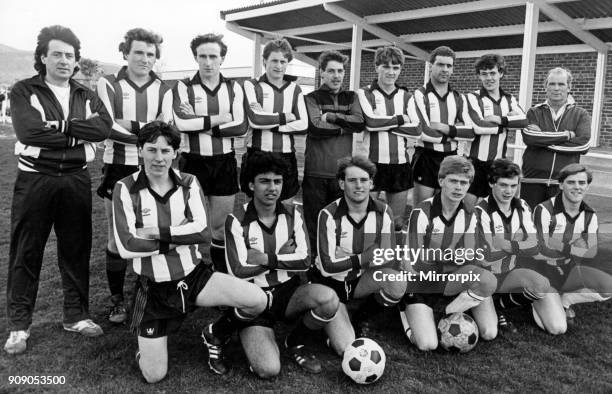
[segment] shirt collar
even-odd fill
[[[348,205],[346,201],[345,197],[341,197],[338,206],[334,215],[334,219],[339,219],[344,216],[348,216]],[[378,206],[374,200],[370,196],[368,202],[366,209],[368,213],[372,211],[380,213],[384,213],[380,206]]]
[[[500,210],[500,209],[495,199],[492,194],[489,194],[488,199],[489,212],[492,212],[497,211],[504,216],[506,215]],[[510,204],[511,214],[515,209],[521,212],[523,211],[523,207],[519,198],[515,197],[513,197]]]
[[[559,192],[553,199],[553,214],[555,215],[560,213],[564,213],[566,212],[563,201],[562,196],[562,192]],[[579,212],[585,211],[590,212],[594,212],[594,210],[587,204],[583,201],[582,201],[579,207]]]
[[[372,90],[377,90],[382,94],[387,97],[392,97],[399,89],[403,89],[404,88],[396,84],[394,86],[394,90],[389,94],[386,93],[380,86],[377,79],[376,79],[371,83],[370,88]]]
[[[436,217],[440,217],[441,215],[443,218],[442,211],[442,207],[441,196],[440,192],[439,192],[435,194],[433,198],[432,203],[430,210],[430,215],[432,219]],[[464,209],[463,199],[459,204],[454,214],[453,215],[453,219],[456,215],[458,211]]]
[[[328,85],[324,84],[321,84],[321,85],[319,88],[320,91],[328,92],[331,94],[339,94],[344,91],[343,87],[341,86],[340,90],[336,93],[333,93],[331,89]]]
[[[135,182],[130,189],[130,193],[136,193],[143,189],[148,188],[150,185],[149,181],[144,170],[140,170],[138,173],[137,178]],[[189,187],[189,186],[182,177],[181,174],[170,168],[169,175],[171,180],[176,187]]]
[[[127,71],[127,66],[123,66],[117,73],[116,81],[117,80],[118,81],[122,79],[129,80],[129,79]],[[151,71],[148,73],[152,80],[158,79],[161,80],[161,79],[155,72]]]
[[[38,74],[30,79],[31,83],[34,85],[40,86],[42,87],[49,88],[44,78],[44,75],[40,74]],[[75,91],[76,90],[83,90],[87,89],[85,86],[79,83],[72,78],[70,78],[69,81],[69,85],[71,90]]]
[[[202,81],[199,74],[199,71],[197,71],[193,77],[188,81],[188,84],[193,85],[203,85]],[[220,74],[219,77],[219,85],[223,84],[222,83],[227,81],[227,79],[222,75],[224,74]]]
[[[243,219],[241,224],[245,225],[258,220],[259,216],[255,207],[254,201],[252,199],[247,205]],[[285,207],[280,200],[276,202],[275,213],[277,217],[283,214],[290,215]]]
[[[481,87],[479,91],[479,96],[482,97],[488,97],[492,100],[495,101],[489,94],[487,90],[483,87]],[[507,97],[511,96],[507,93],[500,87],[499,89],[500,95],[500,99],[503,97]]]
[[[436,90],[430,80],[425,85],[425,93],[429,93],[430,92],[443,99],[444,99],[450,94],[454,91],[454,90],[449,82],[448,87],[447,93],[443,96],[439,96],[438,92]]]

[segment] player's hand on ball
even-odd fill
[[[281,247],[279,250],[278,254],[291,254],[295,252],[296,248],[296,246],[295,242],[293,238],[289,238]]]

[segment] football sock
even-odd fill
[[[407,316],[405,310],[400,310],[400,318],[404,332],[408,340],[412,343],[413,343],[412,336],[412,331],[408,321]]]
[[[211,240],[210,253],[211,259],[216,272],[227,273],[227,267],[225,259],[225,245],[224,240],[220,240],[214,238]]]
[[[257,316],[250,315],[236,308],[230,308],[212,325],[212,332],[215,337],[224,340],[230,337],[236,331],[242,328],[246,322],[253,320]]]
[[[354,314],[353,319],[355,323],[361,322],[367,320],[380,314],[387,308],[396,305],[400,300],[392,297],[381,289],[379,292],[370,295],[367,298]]]
[[[127,261],[123,259],[117,254],[112,252],[107,249],[106,252],[106,270],[109,288],[112,296],[119,295],[123,300],[123,290],[124,284],[127,265]]]
[[[484,298],[476,294],[469,289],[462,292],[452,301],[447,305],[445,310],[446,314],[461,313],[466,311],[478,305],[482,302]]]
[[[302,344],[304,339],[311,331],[315,331],[321,329],[335,318],[336,314],[328,318],[320,316],[313,310],[311,310],[304,314],[303,318],[299,320],[297,324],[287,337],[286,342],[287,346],[290,347],[296,346]]]
[[[604,297],[600,294],[591,289],[584,288],[572,292],[562,293],[561,300],[564,308],[568,308],[572,305],[580,303],[597,302],[605,301],[611,297]]]
[[[494,303],[497,309],[506,310],[523,306],[531,305],[535,301],[541,299],[542,297],[524,288],[522,293],[505,293],[501,294],[494,298]]]

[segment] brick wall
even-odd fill
[[[549,69],[558,66],[567,68],[573,73],[572,95],[578,104],[591,112],[593,105],[593,98],[597,57],[596,52],[588,53],[554,54],[540,55],[536,56],[536,62],[532,103],[539,103],[545,100],[544,80]],[[608,57],[607,74],[604,93],[604,101],[601,125],[600,147],[608,150],[612,149],[612,55]],[[460,91],[465,92],[474,90],[479,87],[479,81],[473,69],[475,58],[461,58],[456,61],[451,84]],[[424,80],[424,62],[408,59],[405,65],[398,82],[412,91],[422,85]],[[507,70],[502,82],[502,88],[518,96],[521,66],[521,56],[505,56]],[[376,78],[376,74],[373,64],[373,52],[362,52],[361,85],[368,84]],[[349,64],[345,77],[345,86],[349,85],[350,66]],[[315,80],[319,83],[318,72]]]

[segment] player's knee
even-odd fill
[[[566,333],[567,329],[567,322],[564,320],[559,320],[551,322],[550,323],[546,325],[546,330],[549,334],[554,335],[562,335]]]
[[[479,328],[479,334],[481,339],[485,341],[490,341],[496,338],[498,334],[498,330],[496,324],[495,326]]]
[[[548,293],[555,290],[551,288],[550,282],[545,276],[539,275],[531,280],[531,282],[525,289],[541,297],[544,297]]]
[[[143,376],[147,383],[153,384],[163,380],[167,373],[167,367],[163,365],[154,365],[144,368],[141,365],[141,371]]]
[[[324,291],[320,291],[317,296],[317,308],[320,312],[326,316],[330,316],[336,313],[338,309],[339,305],[339,299],[336,293],[328,288]]]
[[[484,297],[488,297],[492,295],[496,291],[497,285],[497,280],[494,274],[487,270],[480,270],[476,273],[480,275],[479,280],[473,282],[477,288],[473,289],[480,295]]]
[[[268,379],[273,378],[279,375],[281,367],[279,360],[272,360],[267,362],[263,365],[253,366],[252,368],[254,372],[259,378],[264,379]]]
[[[415,335],[413,331],[413,334],[411,338],[411,342],[421,351],[425,352],[430,351],[437,349],[438,345],[438,341],[437,334],[433,335]]]
[[[407,286],[407,281],[389,281],[385,282],[384,281],[383,290],[390,298],[400,301],[399,300],[403,297],[406,292]]]

